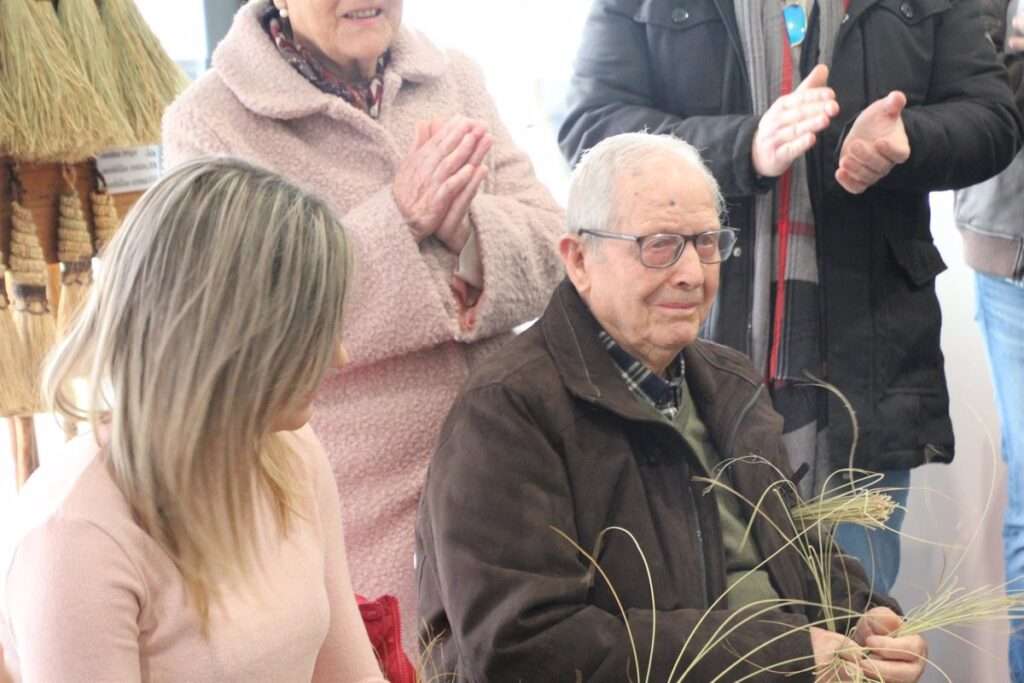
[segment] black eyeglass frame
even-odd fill
[[[657,269],[666,269],[676,264],[682,256],[688,244],[692,243],[699,260],[703,264],[709,265],[718,264],[728,260],[738,239],[739,229],[731,227],[723,227],[689,235],[674,233],[656,233],[640,236],[582,228],[575,231],[579,235],[590,235],[601,238],[614,239],[633,242],[637,245],[638,256],[641,264],[648,268]],[[670,238],[678,241],[678,245],[672,259],[664,265],[651,265],[646,262],[643,257],[644,252],[643,247],[644,243],[655,238]],[[720,241],[718,252],[718,260],[707,261],[701,258],[697,243],[697,239],[710,234],[718,235]],[[721,242],[721,238],[725,238],[726,242]]]

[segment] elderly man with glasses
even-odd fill
[[[423,495],[416,532],[422,642],[429,643],[430,673],[473,682],[675,680],[684,673],[693,681],[857,680],[857,672],[870,672],[890,683],[915,682],[923,670],[923,639],[889,635],[902,622],[889,598],[873,596],[855,559],[826,552],[832,583],[821,596],[807,564],[784,535],[798,536],[785,510],[793,501],[779,480],[789,476],[781,440],[781,422],[758,375],[742,354],[697,337],[718,289],[720,263],[731,255],[737,231],[721,225],[722,203],[716,182],[692,146],[673,137],[633,133],[609,138],[590,151],[574,172],[560,252],[569,276],[554,293],[540,321],[474,372],[446,420]],[[827,603],[840,618],[827,625],[821,605]]]
[[[768,383],[776,409],[784,416],[784,437],[793,468],[804,473],[800,485],[805,494],[818,491],[851,465],[885,474],[877,485],[905,504],[912,467],[953,460],[954,442],[940,341],[941,318],[934,281],[945,265],[931,238],[928,192],[972,185],[1005,169],[1022,143],[1022,124],[991,41],[987,39],[978,2],[934,0],[595,0],[583,34],[558,142],[571,161],[605,137],[630,130],[678,135],[701,149],[727,200],[730,222],[742,230],[732,258],[722,268],[722,290],[704,328],[708,338],[745,352]],[[868,567],[878,593],[891,590],[900,564],[901,506],[889,521],[890,532],[845,526],[838,532],[843,547]],[[808,381],[812,376],[838,387],[857,416],[855,427],[845,401]]]

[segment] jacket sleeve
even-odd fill
[[[902,114],[911,150],[909,161],[895,167],[878,185],[888,189],[921,192],[957,189],[978,183],[995,175],[1009,165],[1024,141],[1024,118],[1015,105],[1004,66],[997,57],[992,41],[987,38],[979,3],[962,1],[951,3],[951,7],[937,23],[933,64],[925,103],[918,106],[908,106]],[[836,150],[833,172],[841,147],[841,141]]]
[[[480,69],[467,58],[455,53],[452,62],[456,81],[463,84],[468,115],[486,121],[494,143],[488,159],[489,176],[470,205],[469,216],[477,235],[483,273],[482,293],[474,311],[475,324],[467,329],[455,329],[455,338],[461,341],[474,341],[499,334],[539,315],[564,272],[556,247],[556,241],[564,229],[563,213],[546,188],[538,181],[528,157],[515,143],[500,118],[492,100],[488,95]]]
[[[617,683],[635,678],[635,661],[623,616],[610,613],[588,602],[592,581],[601,581],[584,558],[552,530],[557,529],[576,539],[573,496],[587,496],[586,490],[571,491],[559,447],[560,435],[546,433],[525,399],[506,388],[492,385],[467,392],[455,406],[430,469],[418,528],[425,566],[420,579],[421,601],[443,605],[451,636],[444,648],[455,647],[463,670],[454,673],[472,682],[584,680],[593,683]],[[629,609],[627,615],[644,675],[653,643],[652,680],[668,680],[677,656],[692,633],[672,681],[692,665],[689,678],[708,681],[727,669],[725,680],[738,680],[766,666],[758,681],[811,681],[810,673],[792,675],[814,663],[805,618],[777,611],[734,629],[726,642],[714,645],[699,661],[695,654],[709,643],[715,630],[742,615],[731,611]],[[755,653],[745,661],[734,653]]]
[[[558,132],[558,139],[563,155],[574,165],[584,152],[606,138],[620,133],[642,131],[660,134],[672,134],[685,140],[699,149],[726,196],[746,196],[769,189],[772,183],[757,177],[752,164],[751,149],[759,118],[751,114],[728,114],[681,117],[658,108],[645,26],[633,20],[631,9],[637,4],[618,0],[596,0],[585,25],[569,91],[566,116]],[[704,68],[680,64],[678,68]]]

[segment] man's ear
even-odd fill
[[[565,234],[559,241],[558,248],[568,276],[580,295],[585,296],[589,289],[590,283],[590,261],[587,246],[577,234]]]

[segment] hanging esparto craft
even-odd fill
[[[64,166],[63,171],[64,186],[60,196],[57,242],[58,257],[61,267],[61,294],[59,298],[57,318],[57,331],[59,336],[63,336],[86,299],[92,282],[91,261],[94,251],[80,196],[77,190],[75,172],[72,167]]]
[[[134,134],[134,145],[158,144],[160,138],[161,119],[165,109],[188,83],[186,76],[167,54],[132,0],[100,0],[100,12],[113,51],[115,70],[127,117]]]
[[[103,183],[101,178],[98,178],[98,189],[92,192],[90,197],[93,213],[96,251],[100,253],[113,238],[120,225],[121,221],[114,198],[109,192]]]
[[[5,144],[5,153],[20,161],[77,161],[88,157],[100,149],[112,146],[124,133],[116,128],[116,121],[124,118],[115,115],[87,80],[85,75],[69,54],[53,3],[45,0],[3,0],[0,4],[0,65],[6,97],[0,99],[0,117],[11,123]]]
[[[112,48],[95,0],[60,0],[57,7],[58,15],[70,56],[82,71],[111,116],[109,123],[114,135],[106,146],[96,146],[89,156],[111,147],[126,147],[132,144],[134,135],[125,113],[126,109],[122,93],[119,87]],[[104,140],[94,140],[94,145],[101,145]]]

